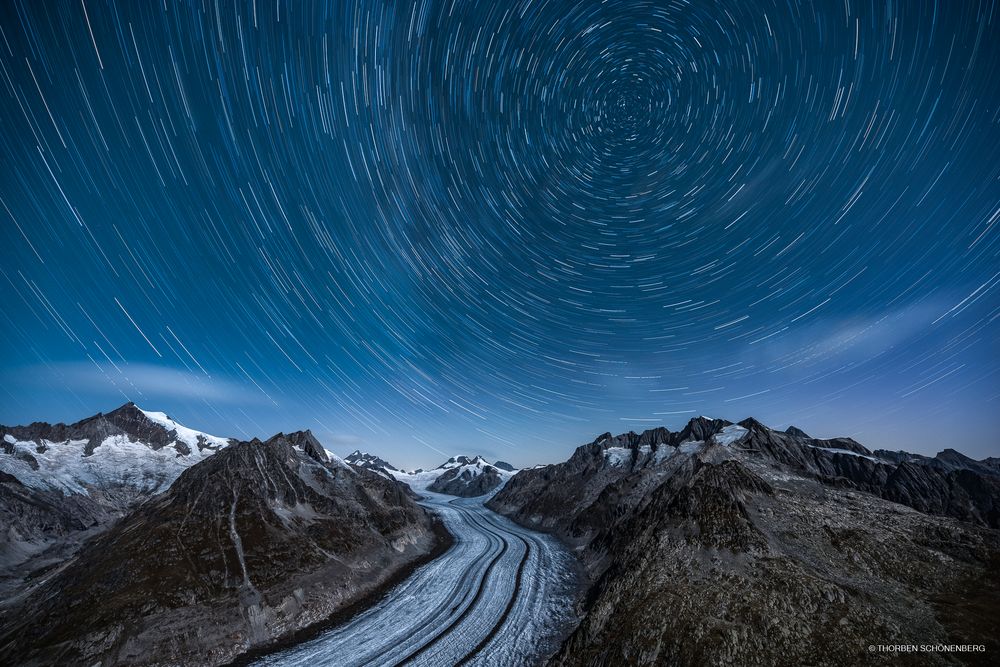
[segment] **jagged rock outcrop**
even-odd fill
[[[376,455],[356,450],[343,459],[351,465],[378,472],[379,471],[390,472],[400,470]]]
[[[75,556],[3,609],[0,631],[0,661],[9,664],[189,664],[210,665],[226,663],[238,655],[321,620],[375,589],[395,573],[430,552],[437,542],[433,520],[397,481],[332,460],[308,431],[233,444],[184,471],[171,487],[83,546]]]
[[[600,494],[617,497],[616,512],[627,512],[641,501],[654,481],[673,474],[691,453],[712,444],[724,446],[732,453],[773,466],[786,466],[794,471],[825,482],[862,490],[925,512],[945,515],[1000,528],[1000,478],[987,463],[943,453],[947,464],[940,459],[906,454],[886,458],[849,438],[819,439],[793,433],[805,433],[794,427],[784,432],[770,429],[752,418],[737,423],[702,417],[691,420],[680,432],[671,432],[663,427],[639,433],[630,432],[616,436],[606,433],[580,448],[563,464],[520,471],[490,503],[493,509],[516,516],[524,523],[550,529],[554,516],[568,539],[591,539],[581,521],[595,522],[582,516],[605,511],[595,504]]]

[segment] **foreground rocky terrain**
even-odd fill
[[[799,430],[774,431],[751,419],[738,423],[699,417],[678,433],[660,429],[614,436],[605,433],[561,464],[519,472],[487,505],[525,525],[553,532],[574,548],[590,579],[583,620],[552,661],[559,665],[678,664],[953,664],[983,661],[1000,651],[1000,533],[996,529],[1000,485],[992,461],[975,462],[948,451],[936,457],[870,451],[851,439],[815,440]],[[868,651],[869,644],[983,644],[984,653],[924,653],[909,656]]]
[[[597,437],[563,463],[518,471],[479,457],[455,457],[431,471],[402,472],[375,455],[356,451],[341,461],[306,431],[243,442],[215,438],[129,404],[72,425],[4,427],[0,466],[0,556],[0,664],[217,665],[273,649],[375,603],[351,621],[277,657],[275,664],[310,664],[314,658],[365,662],[364,656],[481,662],[549,655],[556,665],[695,665],[990,664],[1000,645],[1000,461],[970,459],[951,449],[932,457],[869,449],[849,438],[817,439],[794,427],[779,432],[749,418],[739,423],[698,417],[676,433],[664,428]],[[869,645],[974,645],[984,653],[871,653]],[[568,607],[579,568],[586,592],[576,610]],[[418,494],[451,525],[453,536],[417,500]],[[534,530],[550,533],[575,554],[577,563],[551,537],[541,538]],[[541,642],[536,647],[519,640],[528,631]],[[485,505],[531,531],[518,528],[481,506]],[[414,570],[407,583],[380,597]]]
[[[445,539],[432,518],[400,483],[334,459],[308,431],[230,444],[182,472],[165,493],[153,497],[106,530],[91,538],[67,561],[33,573],[27,585],[3,602],[0,626],[0,664],[200,664],[220,664],[322,620],[363,597],[429,555]]]

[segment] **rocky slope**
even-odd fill
[[[4,590],[20,583],[16,568],[49,547],[53,542],[77,534],[81,535],[93,529],[108,523],[117,515],[85,495],[64,496],[61,492],[51,490],[28,487],[17,478],[5,472],[0,472],[0,553],[0,599]]]
[[[613,436],[605,434],[577,450],[566,463],[519,472],[487,505],[525,524],[555,533],[575,547],[591,580],[584,619],[553,661],[556,665],[733,664],[823,665],[908,661],[897,654],[869,654],[869,644],[987,643],[987,655],[1000,650],[995,641],[1000,620],[1000,532],[995,531],[999,481],[986,462],[971,462],[947,453],[934,457],[892,456],[868,450],[851,439],[815,440],[799,430],[773,431],[751,419],[738,423],[698,418],[676,433],[663,429]],[[919,654],[921,664],[951,664],[976,655]]]
[[[74,558],[40,577],[35,585],[4,605],[0,630],[0,662],[7,664],[98,664],[106,665],[219,664],[325,618],[369,593],[397,572],[431,552],[439,540],[433,520],[397,482],[331,458],[308,431],[233,444],[185,470],[168,489],[83,546]]]

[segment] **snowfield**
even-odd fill
[[[149,444],[122,434],[107,436],[88,455],[86,439],[22,441],[8,433],[3,436],[9,453],[0,453],[0,470],[16,477],[27,486],[43,490],[55,490],[67,495],[76,494],[89,495],[92,490],[104,491],[116,487],[127,487],[148,494],[163,492],[187,468],[203,460],[229,444],[230,440],[190,429],[169,418],[165,413],[137,409],[152,422],[173,433],[173,443],[156,450]],[[35,459],[37,467],[29,463],[28,457]]]
[[[434,666],[466,664],[504,666],[537,664],[554,651],[573,621],[573,592],[576,584],[571,555],[552,538],[519,526],[483,506],[483,498],[458,498],[425,492],[425,488],[441,470],[435,474],[401,475],[414,478],[413,488],[425,496],[423,504],[440,515],[456,542],[445,554],[415,572],[371,608],[342,625],[324,632],[313,639],[261,659],[255,665],[284,667],[301,666],[419,665]]]
[[[722,431],[715,435],[714,438],[716,443],[723,446],[729,446],[741,438],[748,433],[747,429],[742,427],[737,424],[733,424],[722,429]]]

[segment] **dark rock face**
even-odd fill
[[[682,435],[658,427],[639,434],[631,432],[616,436],[606,433],[598,436],[591,444],[580,446],[565,463],[519,471],[487,505],[494,510],[507,515],[528,526],[555,533],[574,546],[598,539],[610,526],[636,509],[663,478],[672,475],[689,463],[689,458],[681,453]],[[685,430],[688,436],[703,435],[714,424],[719,433],[731,423],[718,420],[698,419]]]
[[[398,483],[370,472],[331,461],[308,431],[232,445],[184,471],[168,491],[147,502],[105,532],[85,544],[77,555],[4,610],[0,637],[0,662],[7,664],[221,664],[254,647],[318,621],[358,599],[434,546],[433,520]]]
[[[343,460],[351,465],[370,470],[398,471],[399,470],[383,459],[375,455],[365,452],[359,450],[355,450]]]
[[[510,464],[504,461],[497,460],[499,461],[494,462],[493,466],[500,470],[510,472],[514,472],[516,469]]]
[[[550,531],[574,547],[590,579],[583,621],[552,661],[559,665],[762,664],[786,665],[894,662],[900,656],[874,657],[866,652],[870,643],[949,643],[988,643],[987,651],[1000,650],[994,630],[1000,614],[1000,533],[996,529],[997,477],[980,471],[991,466],[949,454],[933,458],[879,456],[850,439],[814,440],[798,429],[774,432],[752,419],[738,423],[699,419],[677,434],[662,429],[613,436],[606,434],[581,447],[565,463],[518,472],[487,505],[526,525]]]
[[[914,508],[923,512],[948,516],[996,528],[1000,527],[1000,478],[988,464],[975,461],[952,450],[946,450],[933,458],[899,452],[887,457],[880,456],[881,452],[873,453],[848,437],[826,440],[799,438],[760,427],[750,429],[748,435],[737,445],[822,480],[844,484]]]
[[[115,515],[90,497],[81,495],[65,496],[59,492],[35,489],[26,486],[13,476],[0,471],[0,562],[0,571],[5,576],[11,575],[10,568],[43,551],[53,540],[91,529],[109,522]],[[13,586],[19,582],[10,582]]]

